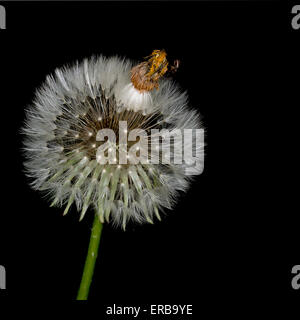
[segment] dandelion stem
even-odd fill
[[[100,240],[103,226],[99,219],[98,215],[95,214],[89,245],[88,251],[85,263],[82,277],[80,286],[77,297],[77,300],[87,300],[89,292],[89,289],[91,284],[94,271],[95,264],[97,257]]]

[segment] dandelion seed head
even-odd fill
[[[180,192],[188,189],[191,177],[185,174],[185,164],[162,164],[160,159],[154,170],[148,159],[144,164],[131,162],[131,157],[127,155],[128,163],[120,165],[112,164],[101,164],[102,156],[97,154],[97,148],[106,142],[97,140],[97,131],[103,128],[108,128],[114,131],[118,140],[110,142],[114,147],[109,147],[109,151],[119,150],[119,121],[127,121],[128,126],[124,133],[140,128],[150,133],[151,129],[186,129],[201,128],[198,112],[187,107],[187,94],[181,92],[171,80],[162,78],[155,90],[149,91],[138,90],[131,81],[130,74],[134,64],[130,61],[115,57],[107,58],[102,56],[95,58],[87,59],[73,66],[55,70],[54,75],[48,76],[42,87],[37,90],[35,100],[27,110],[25,123],[22,130],[24,134],[25,166],[27,175],[31,180],[31,185],[34,189],[47,193],[51,202],[55,200],[55,205],[67,208],[66,212],[73,204],[79,212],[84,208],[90,208],[98,214],[100,219],[124,227],[130,220],[140,223],[146,223],[153,220],[158,210],[173,208]],[[113,158],[116,162],[119,158],[118,154]],[[133,143],[127,145],[127,152]],[[139,146],[135,150],[143,150]]]

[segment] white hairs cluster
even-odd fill
[[[201,128],[199,116],[195,110],[190,110],[187,105],[187,95],[181,92],[173,82],[167,79],[160,79],[159,88],[149,92],[140,93],[132,85],[130,79],[130,71],[133,65],[130,61],[116,57],[106,58],[102,56],[85,60],[72,66],[55,70],[55,75],[47,76],[45,83],[37,90],[34,103],[26,109],[26,120],[22,131],[25,135],[24,142],[26,175],[31,179],[31,186],[35,189],[45,192],[55,206],[65,206],[65,215],[72,204],[76,204],[77,210],[81,212],[81,220],[89,207],[94,209],[102,222],[110,221],[124,228],[129,220],[152,223],[155,215],[160,220],[159,212],[166,208],[171,209],[176,201],[179,191],[186,191],[192,175],[186,175],[186,169],[190,166],[189,161],[178,164],[151,163],[118,165],[98,163],[96,155],[97,149],[102,143],[96,140],[97,130],[104,128],[110,128],[116,131],[116,122],[127,121],[129,130],[140,127],[147,131],[151,128],[177,130]],[[204,165],[194,171],[193,174],[200,174]],[[193,152],[198,147],[191,142]],[[174,147],[169,151],[174,153]]]

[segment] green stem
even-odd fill
[[[103,226],[99,219],[98,215],[96,213],[95,216],[91,234],[88,251],[85,263],[82,277],[80,286],[77,297],[77,300],[87,300],[89,292],[89,289],[91,284],[94,271],[95,263],[97,258],[99,245]]]

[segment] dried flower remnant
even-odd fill
[[[163,50],[154,50],[150,56],[146,57],[148,60],[143,62],[132,68],[131,73],[131,81],[136,89],[142,92],[145,91],[150,91],[154,89],[154,88],[158,89],[158,82],[161,77],[167,72],[168,68],[168,62],[166,58],[166,52]]]

